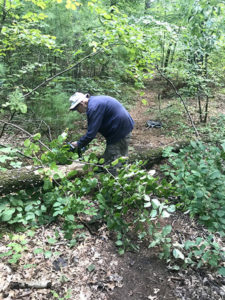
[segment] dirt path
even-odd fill
[[[130,113],[135,122],[135,126],[132,133],[131,148],[133,147],[136,151],[140,151],[145,149],[161,147],[168,145],[174,141],[174,139],[170,137],[165,136],[164,131],[163,133],[163,128],[148,128],[145,123],[149,120],[157,120],[157,93],[153,91],[146,91],[143,97],[139,97],[136,105],[131,109]],[[146,100],[148,103],[142,104],[142,99]]]

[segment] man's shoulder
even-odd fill
[[[113,102],[117,102],[118,101],[114,98],[109,96],[101,95],[97,95],[99,96],[91,96],[89,100],[89,108],[91,109],[95,109],[95,108],[100,106],[103,107],[101,106],[106,106]]]
[[[91,96],[90,99],[92,101],[98,102],[96,101],[103,102],[101,101],[106,102],[108,100],[113,100],[111,101],[115,100],[116,100],[116,99],[110,96],[104,95],[99,95],[95,96]]]

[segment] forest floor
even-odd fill
[[[146,241],[139,244],[140,251],[136,252],[127,252],[123,255],[119,255],[111,235],[103,224],[89,230],[85,228],[78,230],[76,236],[76,244],[73,248],[68,245],[68,241],[64,239],[59,220],[59,223],[21,233],[13,234],[10,240],[2,228],[0,244],[0,254],[8,251],[14,247],[16,253],[21,255],[17,263],[12,264],[8,260],[13,258],[12,254],[1,258],[0,265],[0,300],[26,299],[30,300],[61,299],[84,300],[160,300],[167,299],[188,300],[199,299],[210,300],[225,299],[225,278],[208,269],[200,269],[190,268],[186,270],[181,269],[177,271],[173,270],[162,260],[158,259],[158,249],[149,249]],[[133,152],[170,145],[177,140],[176,130],[179,126],[175,119],[182,116],[178,108],[167,98],[165,102],[158,101],[158,90],[150,87],[144,93],[130,112],[135,121],[135,128],[132,135],[131,148]],[[176,212],[164,222],[173,226],[172,241],[178,242],[199,236],[206,237],[208,233],[206,229],[201,226],[187,215],[180,212]],[[145,122],[149,120],[161,120],[163,128],[147,128]],[[221,113],[225,112],[225,100],[223,96],[217,104],[213,104]],[[158,166],[151,167],[157,170]],[[14,245],[9,246],[13,241]]]

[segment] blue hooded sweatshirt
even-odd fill
[[[87,110],[86,114],[87,114],[88,127],[87,132],[78,142],[78,147],[80,148],[85,146],[93,140],[98,132],[102,134],[105,137],[107,144],[112,144],[116,143],[127,135],[132,131],[134,126],[134,122],[132,118],[128,112],[119,101],[109,96],[104,96],[92,96],[89,98]]]

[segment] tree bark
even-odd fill
[[[27,166],[29,167],[25,167],[18,169],[14,169],[0,172],[0,195],[7,194],[18,191],[19,190],[37,186],[41,186],[43,183],[43,175],[40,174],[38,170],[41,167],[37,168],[39,167]],[[84,174],[83,168],[84,164],[85,163],[79,162],[75,162],[70,165],[62,166],[58,166],[59,170],[64,174],[62,175],[68,176],[68,178],[73,178],[74,176],[75,175],[70,175],[70,172],[76,170],[77,172],[76,176],[80,176]]]

